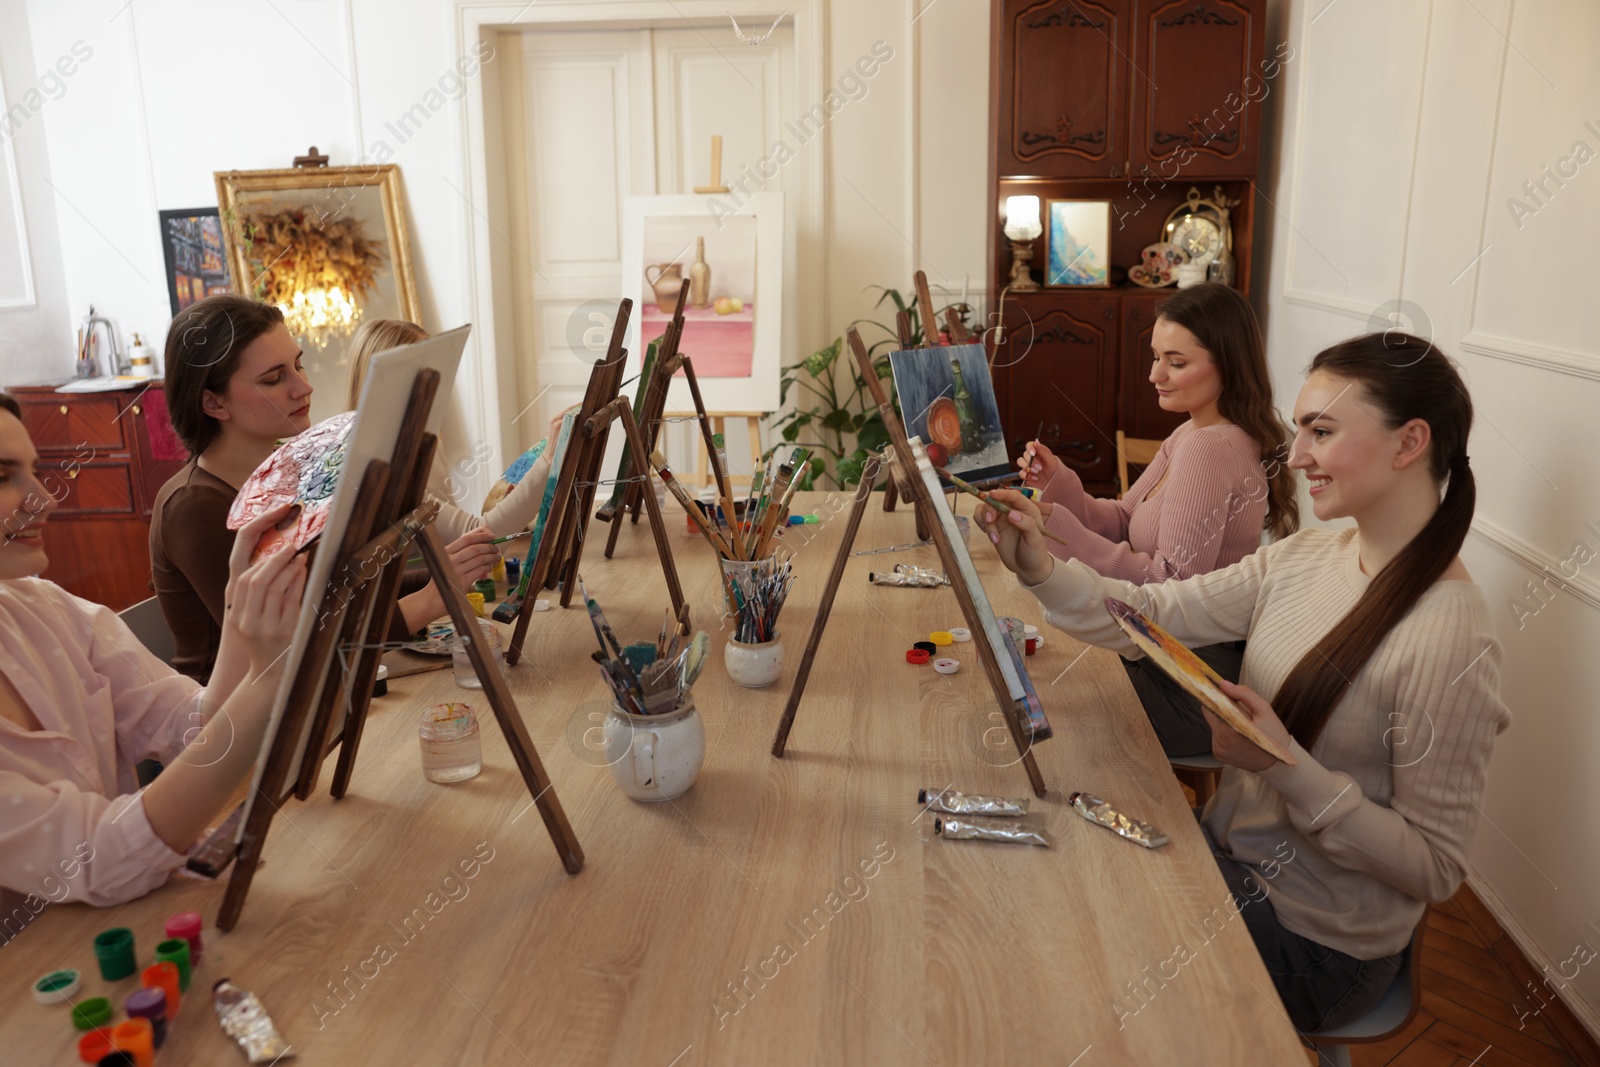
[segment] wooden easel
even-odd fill
[[[683,317],[690,282],[683,281],[674,314],[661,337],[656,359],[651,368],[638,421],[643,439],[643,449],[646,460],[657,448],[671,382],[679,369],[683,370],[693,398],[696,414],[710,459],[711,469],[719,484],[722,472],[713,443],[713,431],[705,409],[692,361],[689,356],[677,350],[682,337]],[[649,480],[650,467],[633,461],[628,470],[644,470],[645,478],[628,481],[621,496],[620,506],[608,506],[596,512],[595,519],[612,523],[604,554],[606,558],[611,558],[620,532],[622,515],[631,511],[632,522],[636,524],[646,496],[655,499]]]
[[[438,388],[440,373],[430,369],[417,373],[391,460],[370,462],[362,475],[355,508],[338,548],[328,587],[319,599],[319,625],[299,665],[268,753],[266,765],[236,851],[237,863],[218,916],[218,928],[231,931],[239,919],[275,813],[292,798],[306,799],[314,787],[323,758],[339,743],[341,752],[332,795],[340,798],[348,787],[378,665],[409,543],[416,540],[459,634],[476,634],[474,614],[459,589],[442,540],[432,524],[439,507],[434,501],[419,506],[437,441],[424,429]],[[468,641],[468,654],[485,687],[485,695],[568,874],[581,871],[585,858],[503,678],[477,641]],[[342,643],[361,637],[355,664],[341,663],[337,655]],[[233,830],[229,821],[202,849],[227,849]],[[299,775],[289,778],[307,717],[311,720]],[[347,718],[337,736],[329,736],[344,694],[349,700]]]
[[[513,636],[505,654],[507,665],[518,663],[538,590],[560,586],[562,608],[570,605],[611,422],[621,419],[635,471],[649,471],[649,459],[628,398],[617,394],[626,367],[627,351],[622,346],[633,302],[625,297],[621,302],[606,358],[595,365],[562,464],[544,534],[526,578],[526,594],[520,604]],[[685,602],[655,493],[643,494],[674,613],[685,633],[689,632],[689,606]]]
[[[1035,795],[1043,797],[1047,790],[1025,729],[1027,710],[1024,701],[1012,699],[993,646],[981,637],[982,627],[971,592],[959,576],[953,548],[943,526],[936,520],[925,486],[913,464],[911,447],[904,429],[873,367],[869,354],[853,326],[846,333],[892,441],[892,462],[903,483],[902,492],[915,509],[920,530],[926,529],[946,570],[982,663]],[[772,755],[782,758],[815,657],[864,513],[878,465],[874,458],[867,465],[805,648],[773,744]],[[922,290],[927,289],[918,272]]]

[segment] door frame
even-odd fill
[[[500,80],[497,64],[485,64],[482,78],[468,79],[460,149],[461,173],[469,199],[460,209],[464,242],[463,301],[476,324],[457,381],[467,387],[463,403],[485,441],[492,442],[503,458],[517,452],[510,425],[526,401],[501,388],[500,350],[514,351],[515,335],[508,249],[498,248],[509,212],[505,173],[499,143],[485,134],[499,125]],[[727,18],[727,0],[622,0],[537,4],[521,0],[458,0],[454,30],[457,55],[482,42],[492,45],[498,33],[519,29],[628,29],[681,27],[685,22],[710,25]],[[831,133],[825,128],[820,150],[797,162],[807,170],[807,193],[789,197],[795,212],[798,269],[796,307],[785,309],[797,324],[801,350],[821,337],[828,318],[824,230],[827,162],[831,153]],[[741,6],[747,17],[773,19],[786,10],[793,20],[799,101],[821,101],[826,93],[824,0],[743,0]]]

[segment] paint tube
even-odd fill
[[[979,815],[1019,817],[1029,812],[1030,802],[1028,798],[1013,799],[964,794],[952,789],[936,790],[923,788],[918,791],[917,801],[928,810],[959,815]]]
[[[1155,848],[1168,843],[1169,837],[1151,825],[1125,815],[1100,798],[1081,792],[1073,792],[1068,799],[1071,807],[1079,814],[1090,821],[1107,828],[1129,840],[1148,848]]]
[[[213,1005],[223,1030],[239,1044],[250,1064],[269,1064],[295,1056],[294,1050],[281,1036],[259,1000],[254,994],[235,985],[225,977],[213,986]]]
[[[949,818],[935,819],[934,829],[936,835],[946,838],[964,840],[983,840],[1051,847],[1051,838],[1047,831],[1027,827],[1019,824],[1001,825],[987,824]]]
[[[947,576],[943,572],[910,564],[897,564],[892,572],[869,572],[869,582],[876,585],[911,587],[936,588],[944,587],[950,584]]]

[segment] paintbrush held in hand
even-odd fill
[[[957,489],[977,498],[1001,514],[1011,514],[1015,509],[1005,503],[993,500],[984,492],[959,478],[955,477],[943,468],[935,468],[940,477],[949,482]],[[1041,522],[1036,526],[1040,533],[1049,540],[1071,547],[1071,543],[1050,531]]]

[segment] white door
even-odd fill
[[[623,295],[621,234],[623,200],[631,195],[688,193],[710,184],[711,137],[723,137],[722,184],[743,180],[750,191],[802,191],[810,168],[787,166],[765,180],[754,168],[779,136],[785,116],[794,116],[797,93],[792,26],[782,25],[758,47],[740,43],[727,22],[698,28],[556,31],[542,29],[503,33],[495,49],[504,66],[502,111],[516,344],[502,353],[502,381],[515,384],[519,399],[513,432],[521,448],[545,436],[550,418],[582,398],[592,363],[603,354],[618,300]],[[663,436],[673,464],[693,468],[693,427],[678,423]],[[609,478],[622,451],[621,438],[613,433],[604,470]],[[786,269],[794,270],[794,215],[791,211]],[[735,452],[729,466],[746,469],[750,460]],[[769,25],[740,28],[754,36],[767,31]]]

